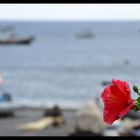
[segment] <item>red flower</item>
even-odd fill
[[[131,98],[130,93],[130,89],[128,83],[124,81],[116,80],[113,79],[112,82],[113,83],[104,89],[104,90],[101,94],[102,99],[104,103],[104,115],[103,113],[104,120],[107,124],[111,124],[116,120],[117,120],[121,117],[125,116],[132,108],[133,110],[134,104],[134,100]]]

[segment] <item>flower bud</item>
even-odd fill
[[[138,86],[136,85],[135,86],[134,84],[133,89],[137,94],[139,91]]]

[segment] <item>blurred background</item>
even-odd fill
[[[35,36],[34,40],[28,44],[10,43],[7,45],[0,43],[0,69],[4,79],[3,88],[12,94],[16,101],[21,102],[25,102],[26,104],[35,103],[33,104],[42,103],[50,104],[55,103],[70,105],[78,104],[92,98],[99,96],[102,89],[102,83],[106,81],[111,81],[113,78],[126,80],[131,84],[135,83],[140,84],[139,78],[138,80],[140,67],[139,59],[140,27],[139,22],[68,22],[12,22],[1,22],[1,26],[10,26],[14,27],[20,36],[27,37],[31,35]]]
[[[18,108],[22,106],[31,107],[50,107],[57,105],[63,108],[76,109],[90,100],[98,99],[98,103],[102,104],[100,100],[100,93],[112,80],[112,78],[126,81],[132,86],[134,84],[140,85],[140,81],[139,77],[140,71],[140,63],[139,59],[140,49],[140,4],[58,4],[0,4],[0,72],[2,81],[1,84],[1,93],[6,92],[12,97],[13,103],[10,107]],[[61,135],[61,133],[55,133],[42,133],[45,135]],[[9,129],[10,135],[19,135],[23,133],[11,132]],[[9,120],[8,126],[12,126],[13,121]],[[0,134],[5,135],[4,130],[0,129]],[[132,91],[132,97],[138,97]],[[7,125],[3,124],[5,126],[5,130],[8,130]],[[35,135],[32,132],[27,135]],[[28,111],[23,114],[29,113],[31,111]],[[28,122],[25,118],[24,123]],[[32,120],[31,115],[29,120]]]

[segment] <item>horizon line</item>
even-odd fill
[[[94,19],[88,20],[83,20],[85,19],[77,20],[73,19],[67,20],[62,19],[64,20],[60,19],[61,20],[48,19],[50,20],[43,19],[45,20],[41,19],[37,20],[39,19],[0,19],[0,22],[4,22],[2,21],[7,22],[140,22],[140,19],[136,20],[131,20],[129,19],[125,20],[127,19],[121,20],[123,19],[117,20],[119,19],[114,20],[106,19],[108,20],[101,19],[103,20],[92,20]]]

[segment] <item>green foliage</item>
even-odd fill
[[[135,106],[134,110],[138,111],[139,109],[140,111],[140,97],[138,97],[135,101]]]
[[[137,94],[139,91],[138,86],[136,85],[135,86],[134,84],[133,89]]]

